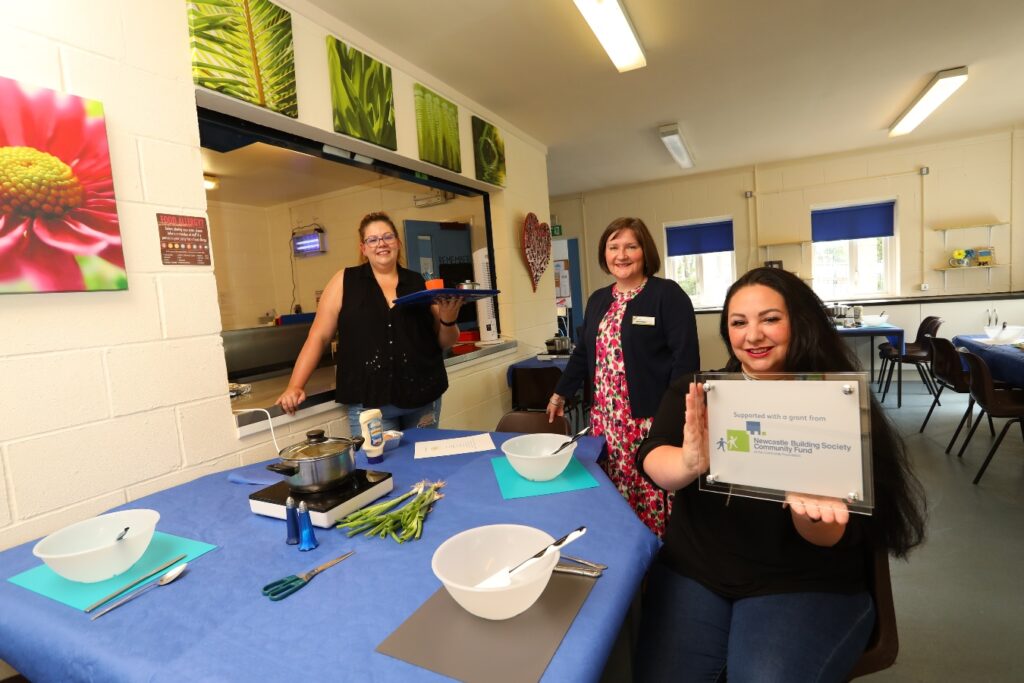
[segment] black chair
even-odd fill
[[[975,402],[970,395],[970,374],[964,367],[960,354],[949,340],[939,337],[930,338],[932,349],[931,370],[938,388],[931,406],[918,432],[923,433],[935,408],[939,403],[939,398],[942,392],[947,388],[957,393],[968,394],[968,406],[945,450],[948,454],[964,426],[972,415]],[[989,416],[990,428],[994,436],[994,427]]]
[[[878,345],[878,356],[881,361],[879,368],[879,373],[877,379],[877,390],[882,392],[886,371],[889,367],[892,359],[897,353],[896,349],[890,342],[886,341]],[[924,336],[929,328],[936,320],[940,319],[936,316],[928,316],[922,320],[917,332],[917,336],[914,341],[904,343],[905,351],[918,350],[924,347],[926,343]],[[931,336],[935,336],[934,332]]]
[[[904,363],[913,364],[918,371],[924,384],[931,395],[935,395],[937,391],[932,381],[930,364],[932,355],[931,345],[928,338],[936,336],[939,328],[944,321],[940,317],[930,316],[923,320],[919,328],[914,342],[905,344],[905,348],[902,354],[892,344],[888,346],[883,355],[883,364],[887,364],[888,368],[885,385],[880,402],[883,402],[891,384],[893,372]]]
[[[961,351],[963,357],[967,360],[970,374],[970,395],[981,406],[983,413],[991,417],[1008,419],[989,451],[985,460],[974,478],[973,483],[978,484],[1010,426],[1015,423],[1019,425],[1024,439],[1024,392],[997,389],[992,379],[988,366],[982,358],[968,351]],[[976,430],[981,420],[980,415],[968,435],[958,454],[961,458],[967,445]]]
[[[557,366],[537,368],[513,368],[512,385],[512,410],[531,410],[546,411],[548,403],[563,372]],[[581,402],[575,396],[565,397],[566,401],[563,410],[572,425],[576,425],[582,418],[582,409]]]
[[[868,552],[868,587],[874,600],[876,611],[876,619],[874,628],[864,652],[851,672],[848,679],[852,679],[880,671],[892,666],[897,657],[899,646],[897,626],[892,591],[888,555],[884,548],[879,547]]]
[[[502,432],[531,433],[549,433],[567,435],[571,434],[569,422],[565,417],[555,417],[554,422],[549,422],[546,413],[535,411],[514,411],[505,414],[496,426],[495,431]]]

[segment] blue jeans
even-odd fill
[[[737,599],[725,599],[691,579],[682,576],[658,562],[649,574],[634,670],[638,682],[711,682],[725,680],[726,669],[729,683],[844,681],[862,654],[875,624],[875,607],[868,592],[853,594],[825,593],[788,593]]]
[[[423,428],[438,428],[441,406],[441,397],[434,401],[416,408],[403,409],[390,405],[380,407],[382,414],[383,429],[403,431],[408,428],[418,427]],[[347,417],[352,436],[361,436],[361,429],[359,421],[359,414],[365,409],[362,404],[347,404],[342,407],[347,413]]]

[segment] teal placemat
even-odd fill
[[[506,500],[518,498],[551,494],[590,488],[598,486],[598,482],[575,457],[571,458],[565,470],[557,477],[551,480],[542,482],[531,481],[522,477],[514,470],[505,457],[498,457],[491,460],[502,496]]]
[[[82,611],[87,607],[107,595],[141,577],[167,561],[183,553],[187,555],[184,561],[191,561],[212,550],[218,546],[157,531],[143,556],[126,572],[105,581],[94,583],[83,583],[71,581],[60,576],[44,564],[9,578],[10,582]],[[159,574],[136,586],[140,587],[160,578]]]

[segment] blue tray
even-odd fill
[[[431,304],[436,297],[460,297],[468,301],[474,301],[498,295],[499,290],[487,289],[477,289],[473,290],[452,288],[440,288],[423,290],[397,298],[393,302],[396,306],[414,304]]]

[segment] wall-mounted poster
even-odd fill
[[[397,150],[397,141],[391,68],[333,37],[328,35],[326,39],[333,114],[334,131],[393,150]]]
[[[499,130],[493,125],[473,115],[471,119],[476,179],[500,186],[505,186],[506,179],[505,156],[504,142]]]
[[[0,77],[0,288],[0,293],[127,290],[127,286],[102,103]]]
[[[192,42],[193,81],[198,85],[291,117],[298,118],[291,17],[289,12],[266,0],[189,0],[188,5],[189,30]]]
[[[415,110],[419,152],[420,159],[457,172],[461,172],[461,157],[458,120],[458,107],[448,100],[417,83],[414,87]]]

